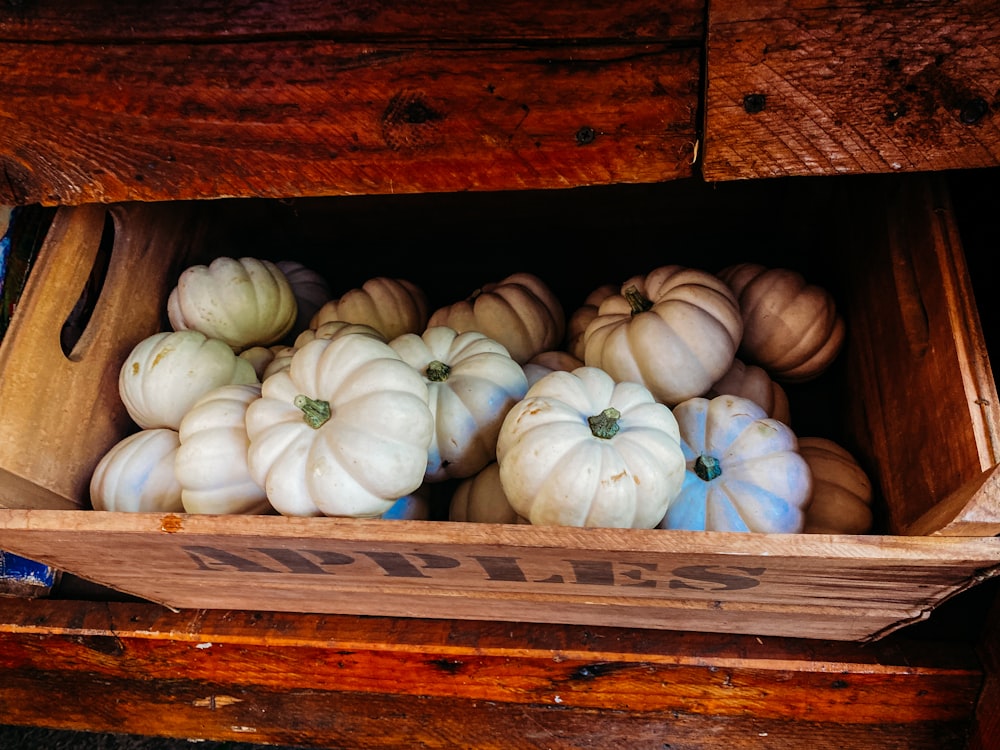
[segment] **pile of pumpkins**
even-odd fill
[[[428,488],[450,482],[449,520],[466,522],[787,533],[866,533],[872,527],[872,483],[848,450],[824,437],[799,438],[792,430],[785,384],[819,378],[842,349],[846,327],[830,293],[791,270],[744,262],[715,273],[674,264],[595,289],[570,316],[545,282],[525,271],[483,285],[468,297],[432,311],[420,286],[401,278],[375,277],[335,298],[323,276],[298,262],[224,257],[183,270],[165,311],[171,328],[139,341],[119,370],[119,394],[137,429],[106,453],[91,476],[91,503],[95,510],[385,518],[429,518]]]

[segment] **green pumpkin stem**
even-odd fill
[[[304,413],[304,421],[314,429],[318,429],[331,418],[331,405],[326,401],[313,399],[303,394],[298,394],[292,403]]]
[[[630,285],[621,293],[629,303],[632,311],[632,315],[647,311],[653,306],[652,302],[638,291],[634,285]]]
[[[699,455],[694,464],[694,471],[697,476],[704,481],[708,482],[716,478],[722,474],[721,464],[717,458],[707,455]]]
[[[428,379],[433,382],[443,382],[447,380],[451,370],[450,366],[438,360],[434,360],[428,364],[425,372]]]
[[[594,436],[603,439],[609,439],[613,437],[617,434],[620,428],[618,421],[621,417],[621,413],[613,407],[608,407],[600,414],[588,417],[588,424]]]

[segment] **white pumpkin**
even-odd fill
[[[295,260],[280,260],[275,263],[278,269],[284,274],[290,285],[297,304],[297,314],[291,333],[297,335],[309,327],[311,319],[322,306],[332,298],[332,291],[325,277],[318,272]]]
[[[524,371],[501,344],[477,331],[458,332],[446,326],[433,326],[420,335],[406,334],[388,342],[402,359],[423,376],[429,392],[429,405],[435,421],[434,435],[429,446],[425,481],[434,482],[471,476],[495,459],[497,438],[501,424],[509,409],[526,394],[528,386]]]
[[[236,355],[226,343],[193,331],[158,332],[140,341],[129,354],[119,372],[119,392],[121,399],[133,421],[143,429],[164,427],[177,430],[185,413],[201,396],[219,386],[230,384],[255,384],[258,380],[252,364]]]
[[[797,533],[803,530],[805,508],[812,492],[812,479],[808,465],[799,453],[796,435],[786,423],[769,418],[761,406],[746,398],[723,395],[711,399],[696,397],[678,404],[673,411],[679,426],[686,467],[683,486],[660,524],[661,528],[695,530],[775,533]]]
[[[730,369],[712,387],[704,396],[710,398],[720,395],[732,395],[750,399],[761,406],[768,416],[791,425],[790,405],[787,394],[780,384],[773,380],[764,369],[755,365],[748,365],[737,358]]]
[[[183,512],[182,489],[175,473],[175,459],[180,443],[177,431],[166,428],[155,428],[134,433],[115,444],[99,461],[92,475],[89,487],[91,503],[94,510],[124,512]]]
[[[268,367],[274,360],[277,354],[283,351],[286,347],[282,345],[273,345],[269,346],[254,346],[239,352],[238,356],[250,362],[259,380],[263,380],[266,371]]]
[[[175,331],[196,330],[210,338],[221,339],[237,351],[256,345],[268,345],[278,342],[292,330],[297,314],[297,303],[291,286],[280,269],[271,261],[249,257],[239,258],[219,257],[207,265],[191,265],[182,272],[168,299],[167,308],[169,321]]]
[[[273,507],[284,515],[373,517],[382,515],[400,498],[416,490],[422,484],[435,421],[428,406],[428,390],[421,375],[401,359],[390,346],[369,336],[357,335],[313,340],[296,351],[289,366],[263,381],[261,397],[250,404],[245,418],[249,440],[248,463],[251,475],[265,490]]]
[[[508,412],[498,437],[497,456],[502,487],[514,510],[535,525],[655,528],[679,490],[685,470],[677,424],[669,408],[657,402],[646,387],[632,382],[616,383],[604,370],[584,366],[572,372],[554,371],[534,384],[523,399]]]
[[[249,473],[247,456],[249,447],[245,421],[247,406],[261,396],[259,384],[221,386],[202,396],[182,418],[179,429],[180,446],[175,459],[176,476],[182,488],[181,499],[186,512],[198,514],[256,514],[269,512],[270,508],[264,489],[252,479]]]

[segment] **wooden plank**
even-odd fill
[[[40,41],[73,41],[102,42],[227,39],[305,36],[345,41],[363,39],[422,39],[440,41],[498,40],[517,41],[599,40],[625,42],[670,40],[700,44],[704,31],[705,0],[675,0],[653,6],[646,0],[601,0],[574,5],[549,1],[509,0],[501,5],[439,0],[341,0],[336,3],[308,0],[304,2],[241,0],[235,2],[180,0],[151,4],[133,0],[117,0],[112,4],[98,0],[59,1],[42,3],[9,3],[0,8],[0,40],[22,43]]]
[[[0,344],[0,405],[5,439],[0,442],[0,507],[78,507],[87,503],[90,477],[98,461],[116,442],[136,428],[121,404],[117,383],[119,364],[140,339],[161,330],[166,301],[176,273],[197,233],[183,204],[155,207],[138,204],[107,209],[99,205],[68,208],[59,211],[31,272],[8,331]],[[66,352],[60,339],[63,330],[94,273],[101,282],[91,316],[74,346]],[[110,260],[106,277],[94,271],[101,242],[110,239]],[[103,240],[106,230],[114,236]]]
[[[992,473],[999,460],[1000,403],[951,206],[939,181],[872,182],[859,188],[876,209],[868,215],[856,211],[844,244],[852,249],[851,283],[845,285],[847,313],[851,324],[847,353],[855,397],[851,403],[856,417],[855,435],[871,439],[865,450],[866,464],[875,468],[886,500],[890,533],[996,534],[1000,529],[1000,499]]]
[[[583,734],[597,746],[692,747],[762,747],[863,747],[876,736],[880,747],[932,747],[932,737],[956,747],[971,717],[982,675],[970,646],[902,640],[864,646],[800,640],[635,631],[631,629],[365,618],[226,611],[169,612],[147,604],[19,600],[1,611],[0,664],[6,678],[0,686],[0,722],[186,737],[347,747],[577,747]],[[116,696],[94,711],[93,693]],[[45,703],[30,699],[32,691],[50,696]]]
[[[864,173],[957,169],[1000,164],[1000,6],[992,0],[876,4],[846,0],[821,4],[798,0],[770,0],[756,3],[724,0],[710,3],[703,173],[709,181],[786,175]]]
[[[985,676],[984,684],[979,696],[975,716],[972,724],[967,750],[989,750],[995,746],[1000,733],[1000,599],[994,599],[993,605],[982,628],[978,645],[978,654],[981,661]]]
[[[308,39],[232,41],[220,40],[138,44],[0,43],[0,65],[5,71],[5,91],[0,103],[0,202],[55,204],[249,196],[268,197],[547,188],[627,182],[644,183],[691,176],[700,69],[698,48],[663,43],[578,46],[467,45],[341,42]]]
[[[0,515],[0,547],[121,591],[177,608],[257,608],[276,611],[615,625],[625,622],[634,627],[862,640],[880,638],[897,628],[926,618],[938,603],[1000,572],[1000,539],[766,535],[489,525],[266,516],[200,516],[12,509]]]

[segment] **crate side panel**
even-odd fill
[[[0,60],[8,81],[0,108],[6,124],[0,135],[0,159],[6,179],[0,185],[0,202],[50,204],[252,196],[269,197],[545,188],[616,183],[650,183],[692,175],[700,69],[698,48],[668,44],[571,46],[368,44],[296,39],[288,41],[122,44],[0,45]]]
[[[761,3],[726,0],[710,3],[707,52],[704,176],[711,181],[778,176],[939,170],[1000,164],[1000,131],[996,95],[1000,87],[1000,6],[991,0],[876,4],[845,2],[817,4],[771,0]]]

